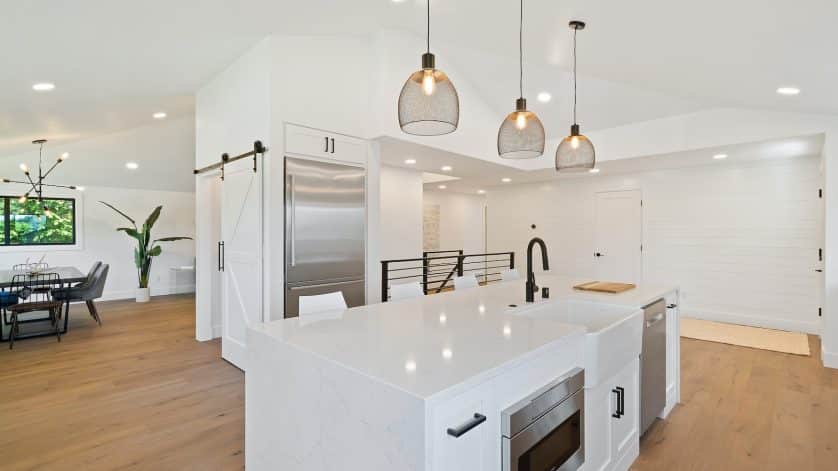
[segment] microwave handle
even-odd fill
[[[447,428],[447,434],[455,438],[458,438],[471,430],[475,428],[487,420],[486,416],[478,413],[474,413],[473,418],[458,427],[454,428]]]

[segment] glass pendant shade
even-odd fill
[[[555,167],[557,171],[571,172],[578,171],[586,171],[595,167],[595,150],[593,145],[590,140],[579,132],[579,126],[575,123],[571,129],[571,134],[562,140],[556,152],[555,161]]]
[[[406,133],[414,135],[427,136],[442,135],[450,133],[457,129],[459,118],[459,101],[456,89],[445,73],[440,70],[435,69],[435,62],[433,54],[427,53],[422,55],[422,69],[413,73],[406,82],[401,91],[398,104],[398,111],[400,127]]]
[[[508,115],[502,123],[498,132],[497,144],[499,156],[508,159],[521,159],[538,157],[543,154],[545,145],[545,133],[542,123],[535,113],[526,110],[526,100],[520,97],[516,102],[516,110]]]

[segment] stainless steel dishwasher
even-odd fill
[[[663,410],[666,404],[666,302],[661,299],[644,307],[644,324],[642,344],[641,363],[641,435],[643,435]]]

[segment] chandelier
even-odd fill
[[[69,157],[69,153],[65,152],[59,156],[55,163],[44,172],[43,169],[43,149],[46,139],[38,139],[31,142],[39,146],[39,160],[38,165],[37,180],[33,179],[33,176],[28,166],[21,162],[20,167],[26,177],[26,181],[13,180],[2,178],[2,183],[10,183],[23,184],[29,186],[29,189],[21,196],[17,199],[20,203],[24,203],[31,197],[35,198],[41,203],[45,216],[51,216],[52,214],[49,207],[43,201],[43,193],[44,187],[69,189],[83,191],[83,187],[64,185],[57,185],[44,183],[45,180],[57,166],[63,162]]]

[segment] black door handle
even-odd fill
[[[603,255],[603,254],[599,252],[595,252],[594,256],[595,255],[597,257],[602,257]]]
[[[825,270],[821,269],[815,269],[815,272],[821,273]]]
[[[335,142],[334,138],[331,138],[331,153],[334,154],[335,152]]]
[[[487,420],[486,416],[478,413],[474,413],[473,418],[468,421],[462,425],[456,428],[447,428],[447,434],[453,437],[458,438],[481,424]]]
[[[672,303],[674,304],[669,304],[665,307],[668,309],[673,309],[677,307],[679,305]]]

